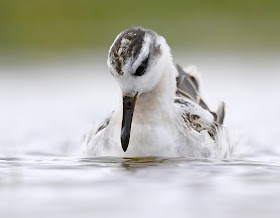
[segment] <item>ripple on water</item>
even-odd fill
[[[105,215],[114,217],[115,214],[137,217],[149,215],[161,217],[176,215],[183,217],[187,214],[194,216],[222,216],[233,217],[233,215],[242,216],[253,215],[257,216],[267,214],[275,217],[279,214],[280,190],[280,162],[259,161],[243,158],[228,160],[150,157],[140,158],[128,158],[106,157],[96,158],[62,157],[51,155],[32,154],[19,157],[0,158],[0,191],[1,197],[6,200],[0,203],[0,213],[6,217],[18,216],[20,214],[26,217],[31,216],[58,216],[62,213],[72,212],[68,216],[82,215],[90,217],[93,213],[98,217]]]

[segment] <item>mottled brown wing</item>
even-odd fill
[[[199,90],[199,83],[196,77],[184,71],[182,67],[179,65],[177,65],[178,75],[176,79],[177,85],[176,95],[183,98],[187,98],[191,100],[196,103],[204,109],[208,111],[213,115],[214,119],[215,122],[219,124],[223,124],[225,113],[225,104],[223,101],[220,105],[217,111],[218,112],[215,112],[211,111],[207,105],[203,100],[200,95]]]

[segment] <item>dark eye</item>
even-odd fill
[[[133,75],[138,76],[142,76],[144,74],[147,67],[148,59],[149,57],[146,58],[146,59],[142,61],[141,65],[137,68],[135,74]]]
[[[137,69],[135,73],[136,76],[142,76],[144,74],[145,68],[142,64],[137,68]]]

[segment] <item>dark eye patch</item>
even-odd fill
[[[144,59],[140,65],[136,70],[134,75],[137,76],[142,76],[145,72],[147,67],[149,56],[145,59]]]

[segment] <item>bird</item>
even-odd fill
[[[205,158],[218,157],[222,152],[220,137],[223,133],[225,112],[225,103],[221,102],[218,108],[215,112],[209,109],[200,93],[201,85],[199,78],[194,73],[185,71],[180,65],[174,65],[171,50],[165,38],[152,30],[137,26],[126,29],[118,34],[109,50],[107,64],[110,72],[119,85],[122,95],[116,109],[97,127],[86,130],[82,137],[82,152],[85,157],[107,156],[126,157],[142,157],[151,156],[174,157]]]

